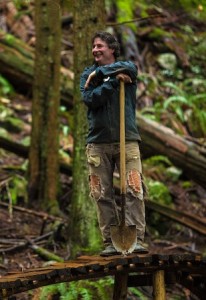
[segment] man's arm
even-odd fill
[[[118,80],[115,78],[108,80],[104,81],[103,80],[101,84],[97,85],[93,84],[92,81],[89,83],[87,88],[85,88],[86,81],[88,80],[89,76],[89,72],[84,72],[81,77],[80,80],[80,90],[82,95],[82,99],[87,106],[93,109],[95,109],[104,105],[108,100],[110,95],[115,91],[117,86],[118,86]]]
[[[97,67],[92,73],[91,73],[87,79],[85,84],[85,88],[87,89],[91,81],[95,78],[99,80],[103,81],[104,78],[109,77],[115,77],[119,79],[121,79],[126,83],[131,83],[132,81],[136,81],[137,73],[137,68],[135,64],[131,62],[116,62],[110,65],[102,66]],[[120,76],[118,75],[121,74]]]
[[[95,109],[105,104],[113,93],[114,93],[119,85],[119,81],[120,79],[129,84],[136,84],[137,70],[136,65],[131,62],[117,62],[110,65],[98,67],[94,70],[94,68],[87,69],[82,75],[80,81],[80,88],[82,95],[83,100],[86,105],[91,108]],[[97,85],[93,84],[93,79],[97,79],[98,83]]]

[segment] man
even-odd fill
[[[94,65],[85,69],[81,76],[80,85],[83,100],[88,108],[88,115],[89,131],[87,139],[87,156],[89,171],[90,195],[95,200],[97,207],[97,212],[99,224],[105,248],[99,255],[105,256],[118,254],[112,243],[110,235],[110,226],[117,223],[114,195],[113,180],[113,175],[115,168],[120,169],[120,113],[119,98],[120,80],[123,80],[125,84],[125,132],[127,192],[126,193],[126,225],[136,225],[137,233],[137,242],[134,252],[141,253],[149,252],[141,245],[144,239],[145,229],[145,208],[143,196],[142,169],[139,148],[140,137],[136,125],[135,109],[136,105],[137,73],[137,66],[131,62],[116,61],[120,51],[119,44],[112,34],[105,32],[97,32],[92,39],[92,53],[94,57]]]

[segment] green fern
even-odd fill
[[[10,95],[14,92],[14,88],[13,87],[6,78],[4,78],[1,74],[0,76],[0,96],[3,96]]]
[[[143,300],[147,300],[147,296],[146,298],[144,295],[141,291],[136,288],[129,288],[129,289],[134,295],[138,297],[138,299]]]
[[[178,86],[177,84],[170,82],[166,82],[161,86],[169,88],[171,93],[172,90],[174,94],[176,91],[176,95],[178,93],[180,95],[184,96],[184,93],[181,86]]]
[[[52,296],[53,295],[58,295],[60,300],[75,300],[79,299],[86,300],[110,300],[111,298],[112,291],[113,285],[113,279],[112,277],[109,277],[98,280],[83,280],[74,282],[66,283],[62,283],[42,288],[40,298],[40,300],[45,300]]]
[[[206,105],[205,101],[206,97],[206,80],[199,78],[193,78],[194,80],[188,79],[178,84],[180,85],[169,82],[164,83],[162,86],[166,88],[166,92],[172,95],[165,100],[163,104],[163,110],[173,113],[176,118],[183,123],[187,124],[190,129],[196,136],[200,136],[205,135],[206,125],[206,117],[205,115]]]

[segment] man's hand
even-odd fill
[[[91,81],[96,75],[96,71],[93,71],[88,77],[85,84],[84,88],[87,89]]]
[[[121,80],[125,83],[132,83],[132,81],[129,75],[122,73],[118,73],[120,74],[116,75],[116,78],[119,80]]]

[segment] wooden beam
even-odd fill
[[[154,272],[153,277],[153,299],[156,300],[166,300],[165,282],[164,275],[164,270],[158,270]]]
[[[126,300],[127,298],[127,288],[128,276],[128,272],[118,272],[120,273],[116,273],[115,278],[114,287],[113,296],[113,300]]]

